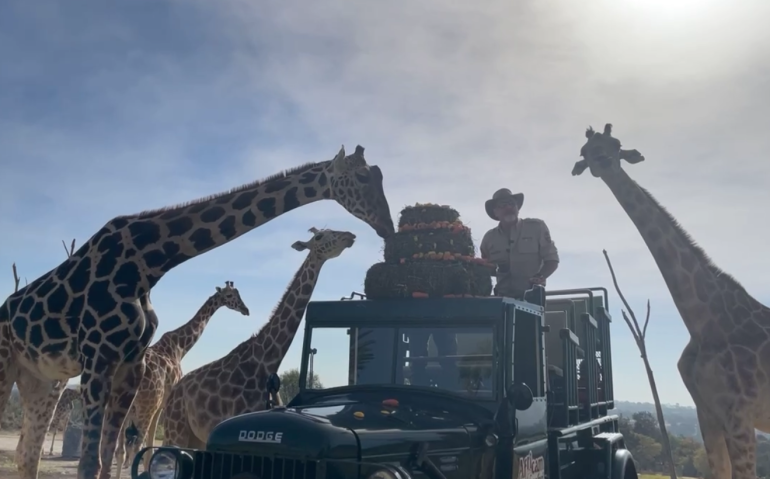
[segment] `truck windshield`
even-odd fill
[[[388,384],[413,385],[439,388],[474,397],[494,399],[498,351],[494,347],[492,325],[477,326],[425,327],[416,325],[412,327],[320,327],[311,329],[311,346],[308,359],[308,369],[313,371],[313,378],[307,382],[307,387],[316,389],[358,384]]]

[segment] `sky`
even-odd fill
[[[30,281],[65,259],[61,240],[83,242],[114,216],[174,204],[222,191],[306,162],[330,160],[339,149],[364,145],[368,162],[380,166],[394,221],[404,205],[427,202],[453,205],[472,230],[476,244],[493,224],[482,205],[499,187],[526,194],[522,215],[545,220],[562,257],[560,268],[549,281],[549,289],[613,285],[601,251],[607,249],[631,307],[642,316],[648,297],[653,307],[646,341],[664,403],[693,404],[675,366],[688,336],[655,263],[633,224],[603,183],[590,175],[570,176],[588,125],[614,124],[613,134],[628,148],[639,148],[647,161],[624,168],[666,206],[720,267],[735,276],[756,299],[770,305],[766,279],[770,258],[762,244],[770,232],[767,216],[770,142],[766,116],[770,106],[770,34],[765,25],[770,3],[760,0],[602,0],[579,2],[565,0],[457,2],[435,0],[374,2],[287,0],[281,2],[185,1],[110,3],[87,0],[75,3],[7,1],[0,6],[0,256],[0,290],[12,292],[11,262]],[[155,338],[189,320],[217,286],[232,280],[252,313],[249,318],[222,308],[182,364],[185,372],[220,357],[264,324],[305,255],[289,248],[295,240],[309,240],[311,227],[353,231],[358,243],[323,267],[313,299],[336,299],[362,289],[367,268],[382,259],[382,239],[332,200],[297,209],[226,245],[173,269],[153,290],[152,299],[161,322]],[[651,401],[644,367],[612,293],[615,396],[622,400]],[[298,367],[302,342],[301,330],[281,368]]]

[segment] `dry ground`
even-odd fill
[[[77,477],[77,472],[78,460],[62,460],[60,457],[62,444],[61,439],[62,434],[58,433],[56,439],[53,451],[53,456],[48,456],[47,454],[50,447],[51,436],[47,435],[43,450],[43,455],[40,463],[39,472],[39,479],[71,479]],[[19,479],[14,458],[16,448],[18,441],[19,434],[2,431],[0,431],[0,478],[5,479]],[[121,479],[130,479],[130,473],[128,469],[124,469],[121,475]],[[116,472],[113,465],[112,477],[114,478]]]

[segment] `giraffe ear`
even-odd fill
[[[303,251],[309,248],[309,247],[306,242],[299,241],[297,241],[291,245],[292,248],[298,251]]]
[[[318,233],[320,231],[317,228],[313,227],[312,226],[309,230],[309,232],[313,233],[314,234]]]
[[[572,175],[575,176],[581,175],[585,170],[588,166],[588,164],[587,160],[583,159],[575,163],[575,164],[572,171]]]
[[[631,164],[635,164],[644,161],[644,157],[639,151],[635,149],[631,150],[625,150],[621,149],[620,152],[619,158],[625,160]]]
[[[216,290],[217,292],[221,292],[223,290],[218,286],[217,285]]]

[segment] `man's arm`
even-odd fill
[[[559,265],[559,260],[558,251],[551,237],[550,232],[546,224],[542,221],[540,236],[539,235],[540,252],[543,264],[536,276],[547,278],[555,272]]]

